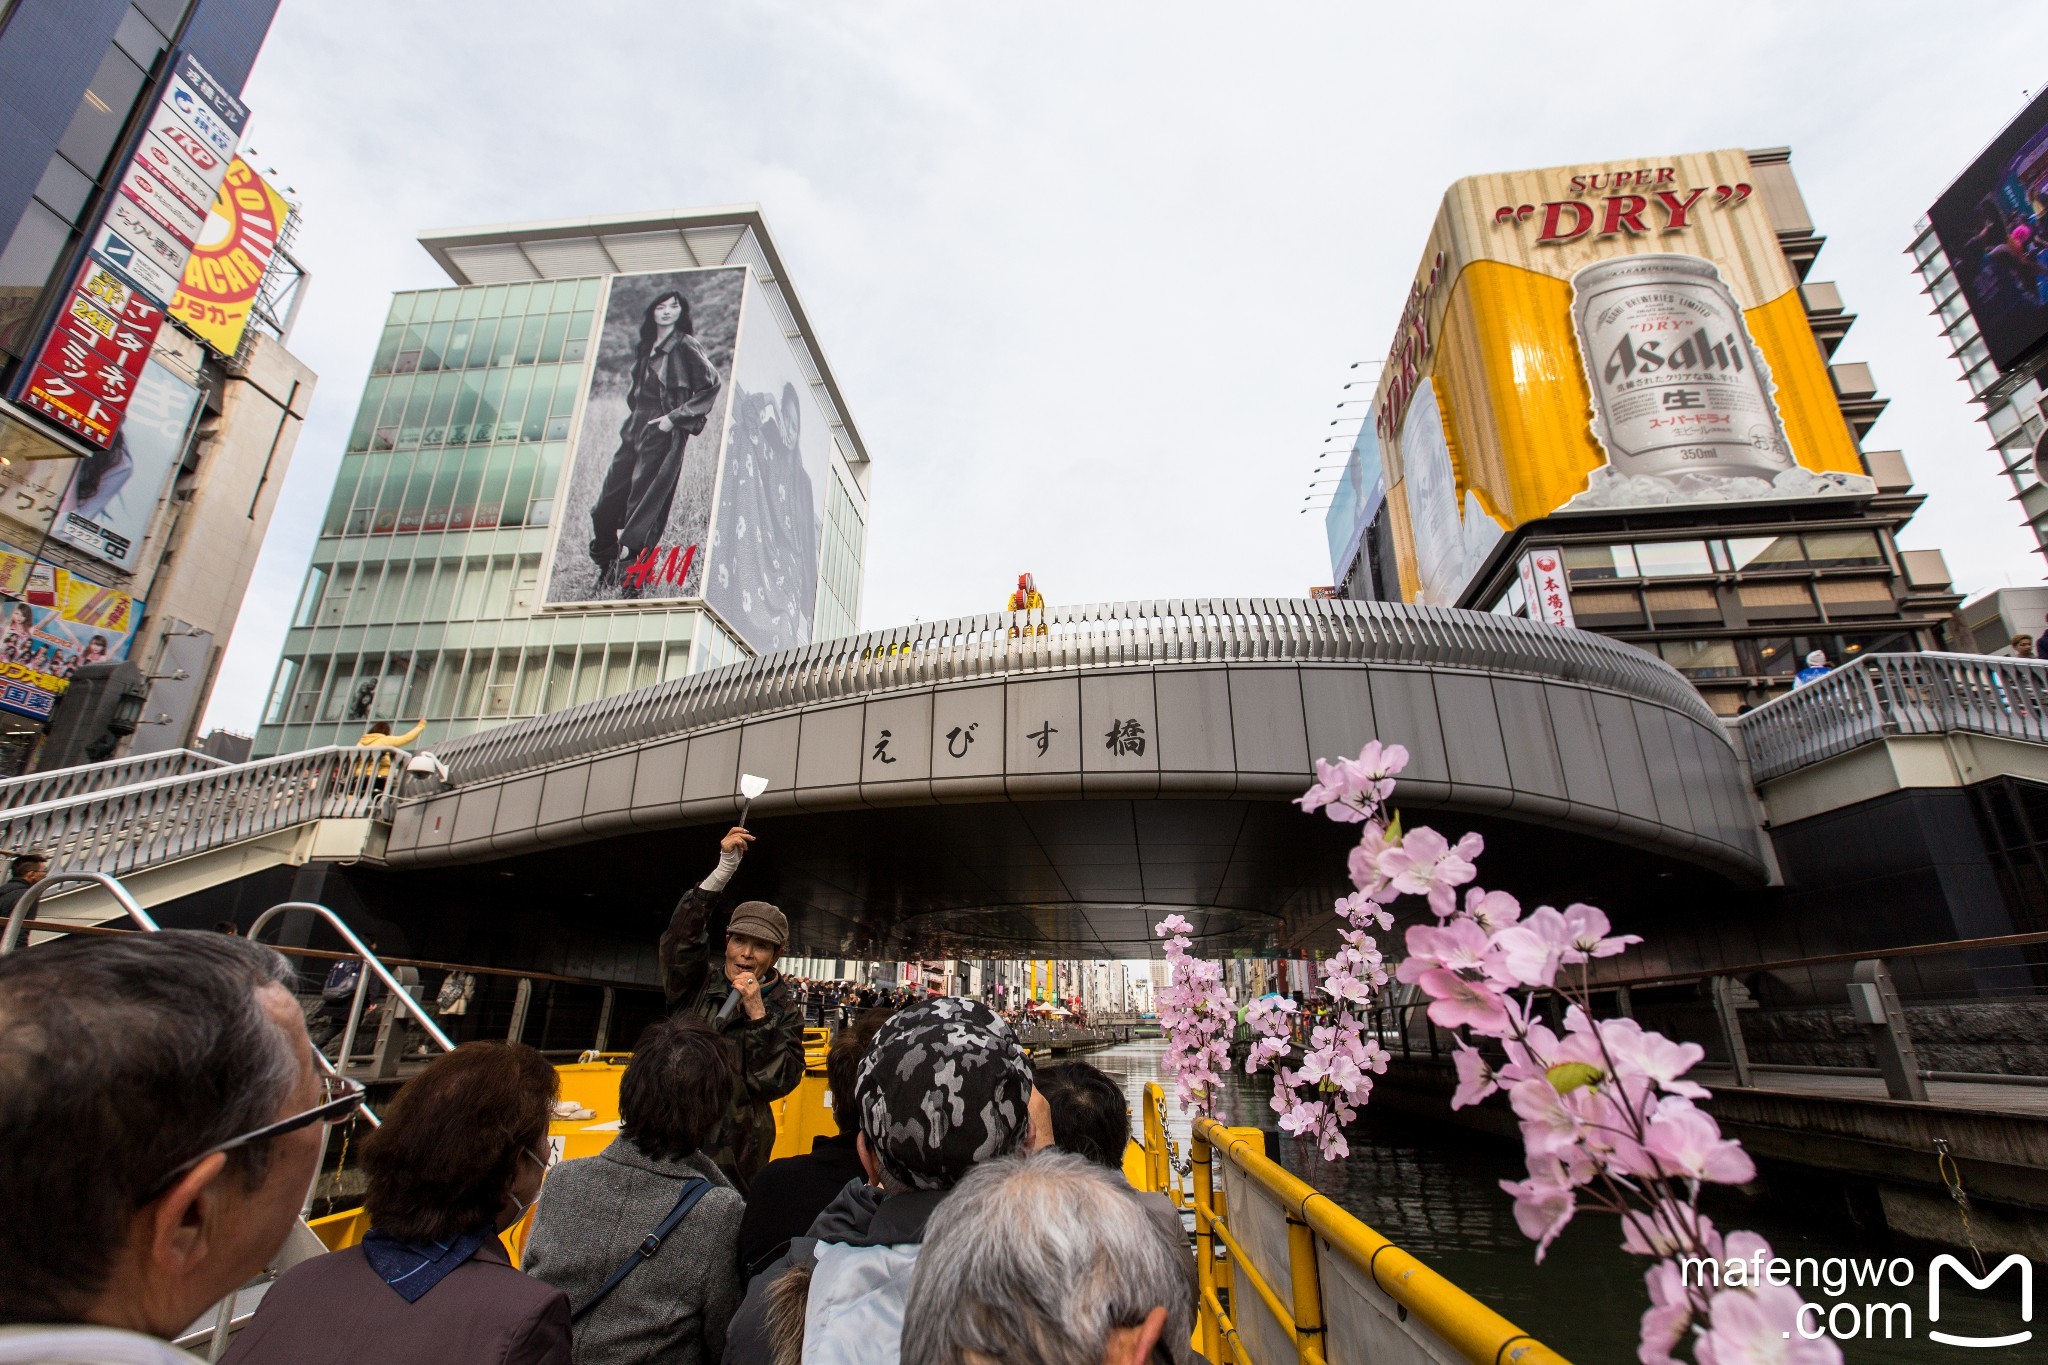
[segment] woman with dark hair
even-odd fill
[[[519,1044],[475,1042],[438,1059],[404,1086],[362,1148],[371,1228],[361,1245],[302,1262],[274,1283],[224,1358],[233,1365],[565,1365],[571,1363],[568,1301],[562,1293],[513,1269],[497,1234],[517,1221],[537,1196],[548,1165],[547,1126],[559,1078],[537,1051]]]
[[[620,430],[621,441],[592,510],[591,558],[598,568],[601,586],[616,586],[622,565],[659,545],[679,483],[688,437],[702,432],[721,385],[716,369],[694,333],[688,301],[672,288],[659,295],[646,307],[634,353],[628,397],[629,413]]]
[[[742,1298],[736,1243],[745,1202],[700,1148],[715,1133],[737,1084],[737,1064],[728,1045],[708,1021],[685,1014],[656,1023],[643,1034],[620,1084],[620,1135],[595,1157],[564,1163],[551,1177],[522,1260],[527,1272],[567,1292],[574,1304],[574,1358],[577,1365],[648,1362],[652,1365],[693,1365],[722,1359],[727,1327]],[[644,1254],[649,1235],[661,1236],[657,1251]],[[628,1262],[632,1269],[610,1284]]]

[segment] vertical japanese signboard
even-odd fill
[[[61,313],[28,374],[20,399],[26,405],[101,448],[111,448],[129,400],[163,320],[163,310],[98,259],[89,255],[82,265]]]
[[[1569,588],[1560,550],[1553,546],[1528,550],[1519,563],[1519,573],[1530,618],[1558,627],[1571,628],[1576,624],[1570,603]]]
[[[189,54],[181,54],[166,81],[141,142],[118,176],[59,315],[33,364],[23,367],[16,400],[104,450],[113,446],[136,377],[174,296],[245,125],[248,111]]]

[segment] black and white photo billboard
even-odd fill
[[[704,598],[755,652],[763,654],[807,644],[814,638],[821,549],[832,440],[826,419],[776,315],[757,281],[749,281],[737,360],[733,369],[730,417]]]
[[[543,604],[563,606],[703,597],[705,556],[730,397],[733,358],[747,273],[741,266],[613,276],[585,394],[580,427],[561,499]]]

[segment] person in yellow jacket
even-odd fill
[[[402,748],[417,740],[424,732],[427,723],[423,718],[411,729],[401,735],[392,735],[390,722],[379,721],[372,724],[367,732],[356,741],[358,747]],[[380,783],[388,779],[392,768],[392,757],[388,754],[378,756],[375,774]]]

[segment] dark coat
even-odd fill
[[[810,1153],[771,1161],[754,1177],[738,1233],[739,1259],[743,1275],[749,1276],[786,1250],[791,1241],[806,1234],[818,1217],[851,1181],[865,1178],[853,1135],[817,1137]]]
[[[227,1365],[525,1365],[571,1365],[570,1304],[562,1291],[513,1269],[500,1243],[492,1237],[471,1257],[416,1302],[410,1304],[375,1273],[359,1246],[320,1256],[292,1268],[268,1289],[252,1320],[237,1335],[223,1358]]]
[[[803,1011],[793,998],[787,977],[773,972],[760,992],[766,1015],[754,1021],[739,1004],[721,1023],[718,1016],[732,989],[723,972],[725,934],[712,932],[712,912],[721,894],[694,884],[679,902],[658,947],[668,1012],[688,1011],[710,1021],[739,1054],[740,1074],[731,1110],[715,1139],[704,1150],[722,1168],[736,1171],[747,1182],[768,1163],[777,1133],[770,1103],[796,1090],[804,1075]]]

